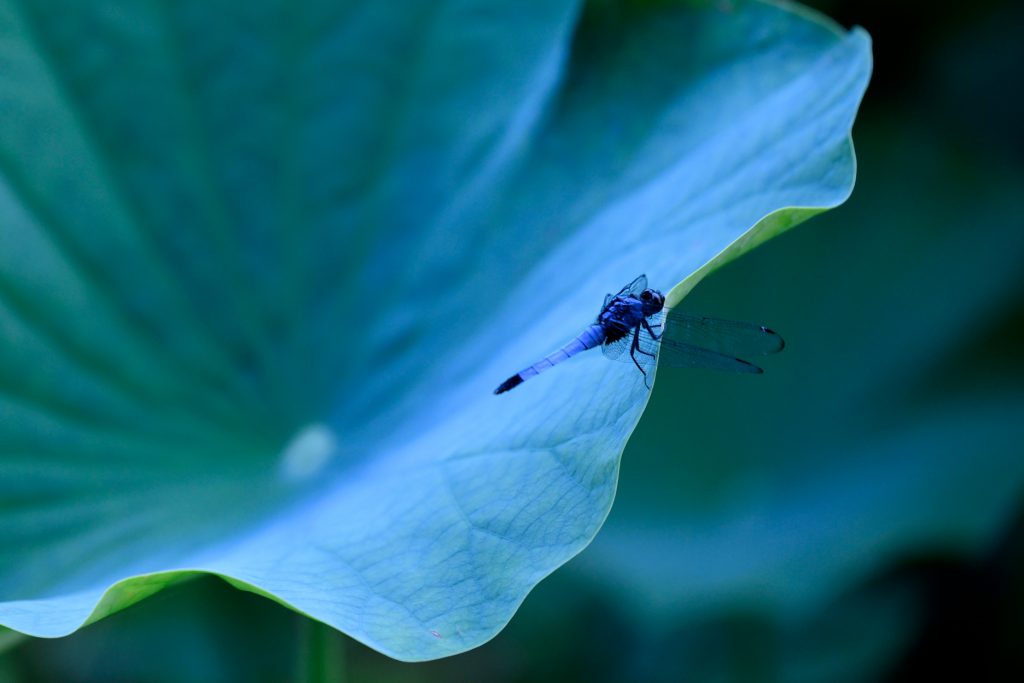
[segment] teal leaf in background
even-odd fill
[[[1009,534],[1024,487],[1024,461],[1019,456],[1024,430],[1024,366],[1019,355],[1020,263],[1024,248],[1018,203],[1024,180],[1019,170],[974,150],[965,153],[957,140],[936,144],[941,127],[923,124],[913,129],[877,118],[859,128],[858,148],[863,176],[850,203],[822,218],[820,229],[783,237],[708,281],[685,303],[692,306],[729,308],[730,314],[765,310],[787,335],[787,350],[755,387],[717,376],[665,374],[624,456],[625,468],[614,511],[589,550],[572,563],[569,580],[600,587],[639,629],[686,628],[706,639],[709,625],[729,614],[760,622],[772,636],[728,651],[740,659],[770,643],[764,665],[750,680],[873,680],[901,652],[891,644],[914,640],[916,623],[932,616],[921,607],[920,586],[869,599],[887,577],[922,557],[976,563],[999,552],[996,541]],[[865,658],[863,671],[786,673],[815,659],[788,654],[779,633],[825,634],[822,621],[836,626],[842,618],[822,617],[839,598],[863,612],[847,626],[858,635],[814,642],[816,656],[833,664],[876,637],[890,646]],[[896,615],[890,602],[907,604]]]
[[[594,315],[603,295],[643,272],[665,289],[712,268],[815,212],[844,201],[855,177],[849,130],[870,71],[870,47],[863,31],[844,33],[816,17],[768,4],[576,6],[544,3],[420,3],[399,11],[380,3],[1,3],[0,12],[0,281],[0,623],[27,634],[59,637],[200,571],[271,597],[398,659],[421,660],[453,654],[482,643],[503,627],[533,585],[589,544],[612,506],[621,452],[646,403],[647,391],[631,368],[587,354],[503,397],[490,395],[495,383],[571,336]]]

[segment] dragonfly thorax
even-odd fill
[[[599,314],[597,322],[605,328],[611,341],[621,337],[638,326],[646,319],[660,312],[664,306],[664,297],[659,291],[652,289],[645,289],[637,296],[631,294],[616,296],[609,301]]]

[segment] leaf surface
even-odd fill
[[[603,297],[643,271],[663,290],[698,277],[753,245],[848,196],[855,176],[850,128],[871,68],[868,36],[772,4],[619,6],[544,2],[417,2],[400,11],[383,3],[186,2],[0,3],[0,370],[0,624],[36,636],[61,636],[197,572],[209,572],[288,605],[398,659],[427,660],[472,648],[501,630],[533,585],[588,545],[611,508],[621,452],[644,408],[648,393],[632,368],[587,353],[499,398],[490,393],[501,379],[548,353],[589,323]]]

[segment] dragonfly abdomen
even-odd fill
[[[535,376],[583,351],[599,346],[605,339],[605,331],[601,324],[593,324],[567,344],[543,359],[507,379],[495,390],[494,394],[501,394],[517,386],[527,379]]]

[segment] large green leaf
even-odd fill
[[[611,507],[621,450],[644,408],[648,392],[633,369],[587,354],[501,398],[490,394],[496,382],[563,341],[590,320],[603,295],[642,271],[664,289],[723,261],[811,213],[845,200],[855,176],[849,129],[870,70],[868,37],[771,4],[576,6],[544,2],[417,3],[399,10],[383,3],[0,3],[0,323],[5,343],[0,354],[0,624],[40,637],[63,635],[198,571],[219,574],[239,587],[263,593],[399,659],[427,659],[459,652],[493,637],[536,583],[589,543]]]

